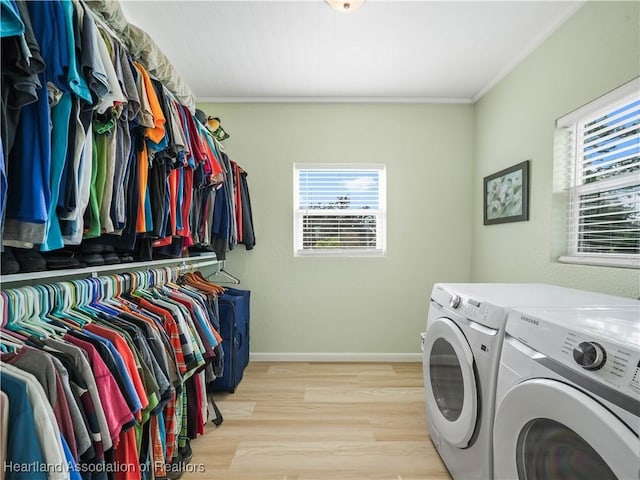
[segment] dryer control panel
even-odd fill
[[[640,360],[639,360],[635,368],[635,370],[630,383],[630,387],[632,391],[636,393],[636,395],[640,396]]]
[[[638,371],[640,363],[639,354],[629,349],[606,341],[602,339],[595,339],[592,335],[568,330],[565,336],[561,351],[566,363],[580,367],[594,376],[619,389],[627,387],[636,394],[640,394],[640,375]]]
[[[507,321],[506,333],[522,342],[549,359],[560,363],[574,371],[636,398],[640,395],[640,346],[634,343],[636,329],[640,318],[638,311],[628,310],[584,309],[584,310],[532,308],[513,309]]]

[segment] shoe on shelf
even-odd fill
[[[48,270],[69,269],[77,269],[86,267],[86,264],[80,262],[73,251],[64,249],[59,250],[55,250],[48,252],[43,252],[42,254],[46,262],[47,268]]]
[[[81,254],[80,261],[84,263],[89,267],[100,266],[105,265],[105,260],[100,253],[88,253],[82,252]]]
[[[121,260],[115,252],[114,246],[109,246],[105,245],[103,250],[101,254],[104,259],[105,264],[109,265],[116,264],[120,264]]]
[[[5,249],[1,254],[0,263],[0,274],[5,275],[9,275],[19,273],[20,269],[20,266],[15,257],[13,253],[12,248],[6,246]]]
[[[34,249],[13,248],[13,253],[19,265],[21,273],[37,272],[46,270],[47,265],[45,259],[39,252]]]

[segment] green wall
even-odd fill
[[[230,156],[248,171],[257,241],[256,249],[247,252],[242,245],[228,255],[227,269],[242,278],[242,287],[252,289],[252,353],[419,353],[419,332],[424,329],[429,293],[435,282],[543,282],[632,297],[640,296],[639,270],[558,264],[552,252],[552,228],[553,132],[556,119],[640,74],[640,2],[588,2],[523,62],[474,105],[413,104],[200,104],[205,113],[221,117],[226,130],[233,136],[224,142]],[[387,167],[388,205],[387,255],[383,258],[294,258],[292,243],[292,171],[294,162],[346,162],[385,163]],[[530,221],[490,226],[482,225],[482,181],[485,176],[527,159],[532,160]]]
[[[472,280],[479,282],[543,282],[637,298],[640,294],[639,270],[562,264],[557,262],[554,247],[556,243],[554,213],[559,214],[552,205],[553,155],[553,135],[555,120],[639,75],[640,69],[640,2],[588,2],[582,8],[502,81],[475,104],[475,120],[472,269]],[[488,226],[483,226],[482,209],[483,177],[526,159],[531,160],[530,221]]]
[[[256,249],[247,252],[242,245],[230,253],[226,268],[242,279],[241,287],[252,289],[252,352],[405,353],[419,351],[419,334],[425,327],[429,292],[436,281],[468,281],[470,277],[472,164],[473,110],[471,105],[271,104],[201,104],[200,108],[208,114],[219,116],[231,137],[223,143],[229,155],[247,170],[257,241]],[[387,202],[388,216],[387,253],[384,258],[311,258],[293,257],[293,162],[385,163],[387,167]]]

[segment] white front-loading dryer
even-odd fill
[[[496,385],[505,324],[510,308],[520,305],[528,306],[625,305],[638,305],[637,301],[613,296],[543,284],[435,284],[432,291],[426,330],[422,335],[425,400],[428,432],[438,452],[454,479],[493,479],[493,425]]]
[[[495,479],[578,479],[582,480],[639,479],[640,473],[640,309],[636,307],[609,308],[520,308],[512,310],[507,321],[496,394],[496,411],[493,434]]]

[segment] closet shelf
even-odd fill
[[[169,266],[173,265],[186,268],[189,267],[194,269],[223,263],[217,259],[216,254],[206,254],[197,256],[138,262],[125,263],[73,269],[51,270],[36,272],[22,273],[0,276],[0,284],[3,288],[6,284],[11,284],[21,282],[25,282],[33,280],[37,281],[47,279],[62,277],[75,277],[98,276],[99,273],[108,272],[146,270],[164,266]]]

